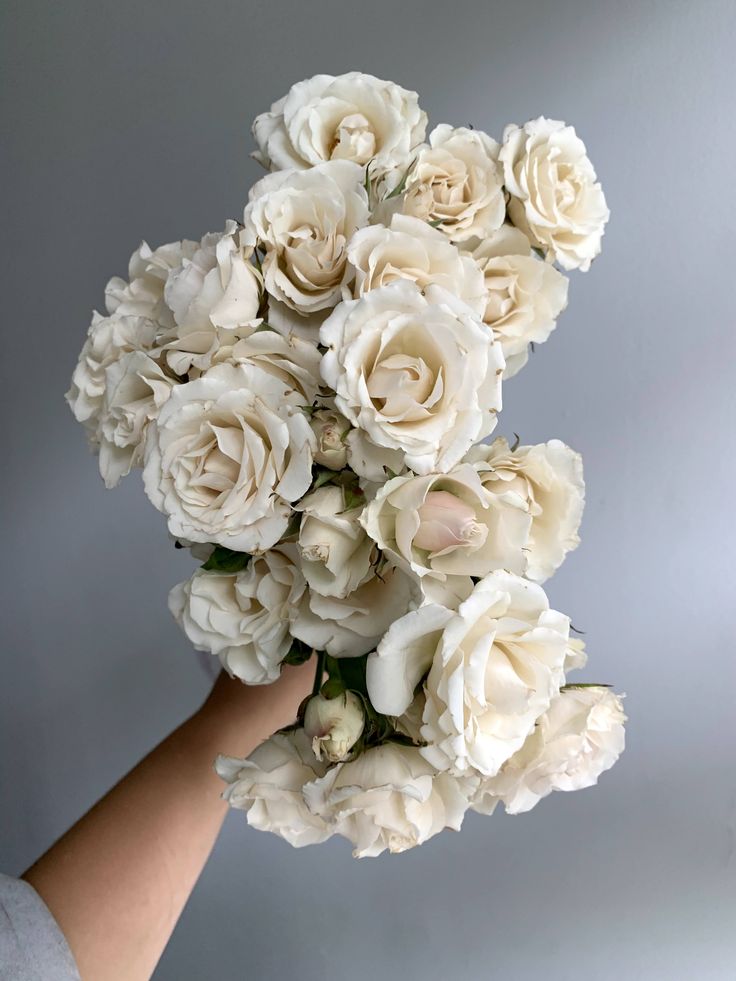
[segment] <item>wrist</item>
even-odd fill
[[[217,753],[240,756],[248,755],[255,747],[279,729],[294,722],[301,702],[311,693],[315,664],[313,659],[305,664],[297,666],[285,666],[279,679],[271,685],[248,686],[222,672],[204,703],[191,720],[204,738],[213,745]]]

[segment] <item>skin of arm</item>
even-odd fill
[[[252,688],[221,674],[204,705],[161,743],[131,771],[24,874],[51,911],[70,945],[83,981],[143,981],[150,978],[216,840],[228,807],[220,797],[223,787],[212,766],[218,753],[243,757],[279,728],[294,721],[300,703],[310,692],[314,676],[314,662],[286,668],[274,685]]]

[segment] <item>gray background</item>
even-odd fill
[[[445,834],[407,855],[355,862],[342,841],[297,852],[232,815],[156,975],[157,979],[446,979],[726,979],[736,972],[734,541],[734,229],[733,2],[625,2],[322,2],[5,0],[2,11],[2,134],[7,210],[3,220],[2,361],[2,611],[0,868],[17,874],[200,700],[206,677],[166,611],[166,593],[191,567],[168,543],[162,517],[149,505],[135,476],[108,493],[62,400],[93,306],[143,235],[153,245],[221,227],[224,217],[239,215],[258,168],[250,159],[249,121],[303,76],[359,68],[417,89],[433,123],[475,124],[498,136],[504,124],[544,114],[574,122],[598,168],[613,214],[601,258],[588,275],[572,275],[570,307],[552,338],[506,388],[501,431],[533,442],[559,436],[584,453],[589,491],[582,545],[548,587],[552,601],[588,633],[590,680],[610,681],[628,693],[628,750],[597,790],[549,798],[527,817],[469,817],[461,835]]]

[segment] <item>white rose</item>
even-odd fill
[[[217,773],[228,785],[223,795],[231,807],[245,810],[249,825],[259,830],[272,832],[282,837],[295,848],[323,842],[331,836],[333,830],[322,818],[312,812],[304,801],[303,785],[323,775],[327,767],[315,758],[308,738],[302,729],[289,732],[279,732],[263,743],[246,759],[219,757],[216,762]]]
[[[440,124],[430,134],[429,145],[420,148],[406,178],[402,206],[403,213],[413,215],[433,224],[452,241],[460,242],[477,237],[483,238],[500,227],[506,217],[502,175],[498,163],[498,144],[482,131]]]
[[[511,226],[506,225],[475,248],[473,257],[483,273],[486,292],[486,301],[482,319],[493,331],[496,338],[501,344],[506,362],[505,378],[512,377],[527,363],[529,344],[545,342],[556,325],[556,320],[567,304],[568,280],[551,265],[532,256],[530,243],[526,235]]]
[[[114,487],[134,467],[142,465],[145,440],[149,423],[157,417],[161,407],[168,399],[173,383],[154,360],[143,352],[135,351],[124,355],[106,369],[106,387],[99,431],[100,450],[99,455],[100,472],[108,488]]]
[[[377,559],[375,546],[360,524],[361,508],[346,510],[342,487],[322,486],[301,500],[295,509],[302,513],[298,537],[301,570],[311,590],[320,595],[344,599],[374,576],[373,564]]]
[[[520,750],[509,759],[496,776],[482,782],[471,806],[482,813],[490,813],[498,800],[502,801],[508,814],[522,813],[531,809],[544,797],[555,790],[571,791],[593,786],[603,772],[612,767],[624,750],[625,738],[624,724],[626,719],[620,697],[603,687],[586,687],[563,689],[538,721],[537,725]]]
[[[362,699],[352,691],[346,691],[332,699],[319,695],[313,696],[307,704],[304,717],[304,731],[312,741],[312,749],[317,759],[338,762],[345,760],[363,732],[365,721]]]
[[[423,293],[414,284],[403,280],[365,294],[361,299],[341,303],[324,323],[320,332],[321,343],[329,349],[322,359],[322,377],[336,393],[336,407],[377,446],[401,451],[407,465],[417,472],[446,471],[456,464],[473,442],[492,431],[501,402],[501,376],[504,365],[501,350],[466,305],[439,287],[429,285]]]
[[[565,670],[566,676],[570,671],[584,668],[586,666],[588,659],[584,641],[579,637],[570,637],[565,664]]]
[[[370,578],[357,589],[343,598],[335,596],[323,596],[313,590],[306,590],[300,602],[291,607],[291,634],[316,650],[323,650],[333,657],[358,657],[373,650],[391,623],[421,601],[421,596],[412,578],[396,568],[386,568]]]
[[[490,492],[482,483],[476,470],[471,464],[462,463],[446,474],[410,475],[395,478],[384,485],[365,509],[360,519],[367,532],[385,554],[397,564],[421,578],[430,577],[444,582],[451,577],[483,577],[493,570],[502,568],[522,574],[526,566],[525,548],[532,519],[526,499],[510,493],[501,497]]]
[[[170,272],[193,257],[199,247],[198,243],[186,240],[167,244],[153,250],[144,241],[131,256],[128,272],[129,282],[117,276],[109,280],[105,290],[106,307],[109,314],[121,316],[139,316],[152,320],[167,330],[174,326],[172,313],[164,300],[164,288]]]
[[[485,486],[499,497],[525,501],[532,519],[528,539],[525,544],[527,561],[526,577],[542,583],[558,569],[566,554],[577,547],[580,541],[578,534],[585,502],[585,488],[581,456],[559,440],[552,440],[547,443],[520,447],[511,452],[506,440],[498,438],[492,444],[473,447],[468,455]]]
[[[368,207],[361,168],[348,161],[334,161],[306,171],[285,171],[267,175],[251,189],[244,216],[245,238],[266,250],[262,265],[265,286],[269,294],[293,310],[305,315],[328,309],[340,300],[342,287],[353,274],[347,263],[347,243],[356,230],[367,223]],[[298,329],[298,317],[293,320],[294,329]],[[277,319],[272,326],[283,328]]]
[[[389,742],[366,751],[354,760],[339,764],[304,787],[304,794],[311,811],[333,825],[335,832],[349,839],[354,846],[354,857],[377,856],[387,849],[394,854],[421,844],[447,827],[459,831],[468,803],[463,785],[449,773],[439,774],[422,758],[418,749]]]
[[[286,529],[291,513],[290,503],[304,495],[310,485],[314,435],[295,395],[279,379],[251,365],[217,365],[196,381],[176,386],[148,435],[144,472],[145,490],[154,505],[167,515],[170,534],[195,542],[211,542],[244,552],[264,550],[275,544]]]
[[[498,571],[481,580],[444,629],[425,683],[426,703],[421,734],[429,745],[421,750],[437,769],[474,770],[491,777],[519,749],[564,682],[564,666],[568,648],[569,619],[550,609],[542,588],[511,574]]]
[[[574,128],[561,122],[540,117],[519,127],[511,124],[505,130],[499,159],[503,167],[505,185],[511,196],[508,207],[511,220],[528,235],[532,243],[567,270],[579,268],[585,272],[601,249],[601,240],[609,214],[604,195],[592,164],[587,156],[584,143],[577,137]]]
[[[222,342],[233,344],[238,336],[250,334],[260,322],[258,315],[261,291],[261,276],[249,259],[253,248],[243,245],[235,222],[228,221],[224,232],[206,234],[192,257],[184,257],[181,264],[169,273],[164,292],[165,299],[172,312],[175,324],[164,346],[167,363],[178,375],[184,375],[193,367],[201,371],[209,367]]]
[[[275,331],[261,328],[245,337],[234,337],[231,344],[227,343],[228,338],[221,338],[221,345],[213,356],[213,363],[250,364],[273,376],[283,383],[296,399],[301,400],[309,407],[317,397],[321,383],[320,374],[321,356],[315,344],[293,335],[286,337]]]
[[[351,429],[345,439],[347,455],[347,465],[361,478],[377,486],[382,484],[392,476],[407,472],[404,453],[399,449],[393,449],[373,443],[367,435],[359,429]]]
[[[346,467],[348,454],[346,440],[351,427],[346,419],[336,410],[328,408],[317,409],[312,415],[311,423],[316,439],[316,448],[314,454],[314,461],[319,465],[339,472]]]
[[[98,428],[103,408],[107,383],[107,369],[124,355],[134,351],[148,352],[153,348],[157,336],[158,326],[153,320],[137,316],[120,316],[116,314],[104,318],[95,313],[73,374],[71,386],[65,397],[76,419],[86,427],[91,444],[96,447],[100,441]]]
[[[260,150],[252,155],[269,169],[307,168],[332,159],[345,159],[364,165],[371,161],[371,170],[389,167],[405,160],[413,147],[424,139],[427,117],[419,108],[417,94],[392,83],[358,72],[351,72],[340,76],[318,75],[294,85],[287,95],[273,104],[270,112],[259,115],[253,125],[253,133]]]
[[[293,546],[283,546],[253,557],[243,571],[232,573],[197,569],[190,579],[174,587],[169,594],[169,609],[195,648],[217,656],[229,674],[251,685],[268,684],[276,680],[280,674],[281,664],[291,648],[288,620],[289,605],[298,600],[304,585],[296,566]]]
[[[486,306],[483,275],[473,258],[460,252],[441,231],[433,228],[424,221],[407,215],[394,214],[389,228],[379,225],[372,225],[356,232],[349,244],[348,259],[355,271],[353,293],[356,298],[373,289],[390,284],[398,279],[408,279],[422,289],[431,284],[437,285],[456,295],[481,317]]]
[[[397,717],[402,716],[409,708],[414,698],[415,690],[428,671],[441,641],[444,629],[453,618],[453,611],[440,605],[429,603],[393,621],[379,643],[375,652],[369,655],[366,667],[367,689],[371,704],[380,713]]]
[[[423,691],[420,690],[415,696],[408,708],[400,715],[393,720],[397,731],[401,734],[412,740],[415,745],[419,746],[423,745],[423,740],[421,734],[422,717],[426,700]]]
[[[394,623],[367,662],[368,694],[376,711],[399,716],[410,706],[415,688],[429,670],[424,685],[426,698],[421,735],[428,745],[421,751],[437,769],[494,775],[525,740],[564,682],[564,668],[569,646],[569,619],[550,609],[542,588],[509,573],[498,571],[481,580],[455,613],[435,604],[427,604]]]

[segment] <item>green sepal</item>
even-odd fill
[[[385,200],[389,200],[395,197],[397,197],[404,193],[409,174],[413,168],[416,161],[416,157],[410,163],[399,184],[386,196]]]
[[[612,684],[600,683],[568,683],[561,687],[561,691],[573,689],[600,688],[612,688]]]
[[[320,693],[325,699],[333,699],[341,695],[345,692],[345,688],[340,680],[336,678],[330,678],[321,686]]]

